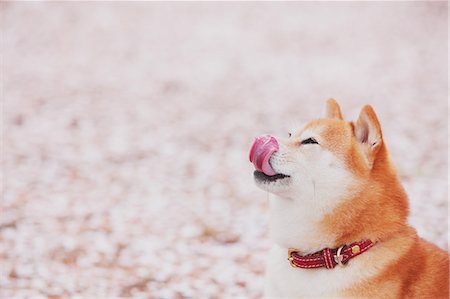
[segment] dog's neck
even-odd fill
[[[330,206],[316,204],[318,200],[326,199],[305,200],[301,202],[273,195],[270,198],[271,220],[270,230],[273,241],[282,248],[295,248],[302,254],[310,254],[326,248],[333,248],[367,239],[377,242],[388,239],[407,228],[406,219],[408,213],[407,198],[403,188],[394,173],[391,180],[383,179],[389,186],[371,183],[370,189],[367,185],[359,191],[349,195],[345,200],[326,200]],[[383,217],[382,222],[379,218]],[[381,217],[379,212],[383,213]]]
[[[299,208],[294,200],[271,195],[270,200],[270,208],[271,212],[270,229],[271,237],[274,243],[283,248],[295,248],[302,254],[309,254],[334,245],[336,237],[329,234],[325,234],[319,229],[320,225],[320,221],[323,216],[324,211],[320,211],[312,202],[305,202],[304,208]]]

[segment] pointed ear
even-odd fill
[[[329,118],[335,118],[343,120],[342,114],[340,109],[339,105],[335,99],[332,98],[328,99],[328,100],[326,104],[326,117]]]
[[[383,142],[382,137],[381,127],[377,117],[373,109],[370,105],[365,105],[361,111],[355,127],[355,133],[356,139],[362,146],[368,162],[369,166],[372,168],[374,161],[381,146]]]

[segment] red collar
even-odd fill
[[[288,259],[292,267],[297,268],[306,268],[308,269],[325,267],[328,269],[332,269],[338,264],[342,266],[346,264],[349,260],[358,255],[361,254],[371,248],[375,244],[370,240],[363,240],[365,241],[356,242],[349,245],[345,245],[335,249],[326,248],[320,251],[310,254],[303,256],[299,255],[296,249],[289,248],[288,253]]]

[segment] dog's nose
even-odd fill
[[[250,162],[252,162],[257,170],[261,171],[267,175],[271,176],[278,174],[274,171],[269,163],[270,158],[273,153],[279,150],[279,146],[276,138],[270,135],[261,135],[263,136],[256,137],[254,142],[250,150],[249,156]]]

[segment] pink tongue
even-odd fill
[[[249,156],[250,162],[252,162],[257,170],[261,171],[267,175],[272,176],[277,174],[272,168],[269,163],[269,159],[274,152],[278,151],[279,148],[277,140],[273,136],[269,135],[263,135],[256,138],[250,150]]]

